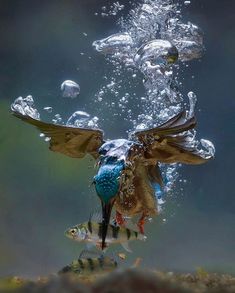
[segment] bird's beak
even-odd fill
[[[102,244],[101,246],[102,250],[106,248],[105,240],[106,238],[108,227],[110,220],[112,210],[115,200],[112,200],[108,203],[106,203],[102,202],[102,234],[101,232],[102,238]]]

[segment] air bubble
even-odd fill
[[[45,107],[43,108],[46,112],[51,113],[52,113],[53,109],[52,107]]]
[[[40,120],[40,115],[38,111],[35,107],[34,104],[34,100],[32,96],[33,95],[29,95],[24,98],[23,97],[19,97],[12,103],[11,107],[12,111],[20,113],[20,114],[29,116],[37,120]]]
[[[87,126],[87,124],[90,119],[90,115],[88,113],[81,111],[76,111],[71,115],[66,124],[67,125],[77,127],[83,127]]]
[[[100,40],[94,41],[92,45],[95,47],[95,50],[114,59],[114,60],[118,60],[124,63],[128,66],[133,64],[133,59],[131,54],[130,53],[132,48],[134,44],[131,36],[126,32],[124,33],[120,33],[114,34],[106,38]]]
[[[178,52],[175,46],[172,45],[169,41],[163,40],[157,39],[159,40],[154,40],[147,43],[140,47],[137,52],[134,59],[136,64],[142,69],[144,66],[148,67],[152,66],[151,67],[155,66],[155,67],[160,69],[161,68],[156,66],[164,66],[175,63],[177,61],[178,57]]]
[[[189,112],[189,116],[188,114],[189,118],[190,118],[194,116],[195,109],[197,102],[197,97],[195,93],[191,91],[188,94],[190,108]]]
[[[201,150],[201,155],[205,157],[205,159],[209,159],[214,157],[215,155],[215,148],[214,144],[210,141],[205,139],[201,139],[200,141],[202,146],[204,147],[204,150]]]
[[[80,87],[76,82],[69,80],[65,80],[67,81],[64,81],[61,85],[62,96],[66,98],[75,98],[79,95],[80,91]]]
[[[184,1],[184,4],[187,6],[191,4],[191,1],[187,0],[189,1]]]

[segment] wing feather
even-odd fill
[[[145,151],[144,155],[147,160],[148,164],[154,165],[158,162],[167,163],[174,163],[197,164],[201,164],[207,161],[209,158],[204,158],[197,148],[195,142],[192,137],[192,134],[188,131],[194,129],[196,125],[196,120],[194,116],[188,119],[186,117],[186,113],[187,112],[183,111],[172,118],[165,123],[156,128],[151,129],[143,131],[137,132],[135,134],[138,140],[144,145]]]
[[[86,154],[90,154],[95,158],[99,157],[98,150],[103,143],[103,131],[96,129],[90,129],[70,127],[66,126],[47,123],[41,121],[33,118],[27,115],[22,115],[21,113],[13,111],[13,115],[23,121],[35,126],[40,131],[45,134],[45,136],[50,138],[50,144],[49,149],[55,152],[58,152],[73,158],[83,158]]]

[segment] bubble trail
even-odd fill
[[[181,92],[182,84],[180,80],[179,70],[184,67],[186,62],[202,57],[204,51],[203,38],[203,34],[200,28],[191,22],[183,23],[181,12],[182,5],[169,0],[144,0],[139,4],[135,5],[126,18],[120,18],[118,22],[121,31],[117,33],[98,41],[94,41],[93,45],[97,52],[104,54],[107,61],[114,66],[113,74],[106,79],[106,83],[98,92],[96,96],[96,102],[107,106],[111,111],[114,106],[119,117],[123,117],[131,123],[129,134],[137,130],[142,130],[155,127],[169,119],[178,113],[184,108],[185,98]],[[167,185],[163,191],[156,189],[156,196],[169,193],[178,177],[178,171],[179,165],[175,164],[166,166],[162,164],[161,169]],[[199,151],[206,156],[214,155],[214,147],[212,143],[206,140],[196,141],[196,131],[191,131],[187,143],[187,147],[195,147],[199,148],[204,147]],[[191,91],[188,94],[189,107],[187,114],[190,118],[194,115],[197,99],[196,94]],[[145,95],[138,99],[138,94],[132,84],[133,84],[133,77],[142,77],[142,83],[145,91]],[[122,88],[129,82],[130,97],[123,100]],[[133,109],[129,107],[128,99],[133,102],[139,112],[135,118],[133,116]],[[123,74],[128,76],[128,72],[132,79],[130,82],[126,79],[122,79]],[[191,1],[184,1],[185,6],[189,5]],[[122,102],[126,100],[127,104]]]

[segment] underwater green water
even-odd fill
[[[84,0],[78,1],[42,1],[35,3],[26,0],[10,3],[6,0],[0,0],[0,63],[0,250],[0,276],[11,275],[32,276],[43,275],[57,271],[78,256],[83,246],[65,238],[64,231],[72,225],[87,220],[90,213],[99,203],[93,187],[90,184],[95,173],[93,161],[88,158],[76,160],[48,151],[47,145],[39,137],[37,132],[29,126],[18,121],[10,115],[10,105],[17,96],[32,94],[39,108],[49,105],[67,118],[75,110],[85,110],[90,113],[97,113],[92,98],[102,83],[102,75],[113,70],[112,66],[105,63],[103,56],[96,53],[91,46],[92,42],[117,31],[116,18],[101,18],[93,14],[109,1]],[[175,186],[175,196],[167,200],[163,214],[147,227],[146,232],[148,239],[145,243],[130,243],[134,252],[128,256],[126,265],[133,263],[134,259],[139,256],[143,258],[142,266],[174,271],[192,271],[198,266],[210,271],[235,273],[234,234],[235,215],[234,202],[234,134],[235,126],[233,77],[235,40],[233,27],[235,6],[232,0],[194,0],[185,13],[184,17],[199,24],[204,31],[205,39],[206,53],[201,62],[192,62],[184,75],[183,90],[192,89],[197,92],[199,110],[196,114],[198,121],[198,135],[212,140],[216,147],[216,159],[202,166],[184,166],[180,171],[181,177],[187,180],[187,184]],[[101,125],[107,137],[111,138],[124,137],[129,124],[114,116],[104,107],[101,111],[107,122]],[[81,87],[81,93],[77,99],[64,101],[59,95],[59,86],[66,78],[78,81]],[[136,91],[140,92],[144,89],[138,83]],[[127,13],[129,8],[128,4],[123,13]],[[85,56],[79,53],[85,52]]]

